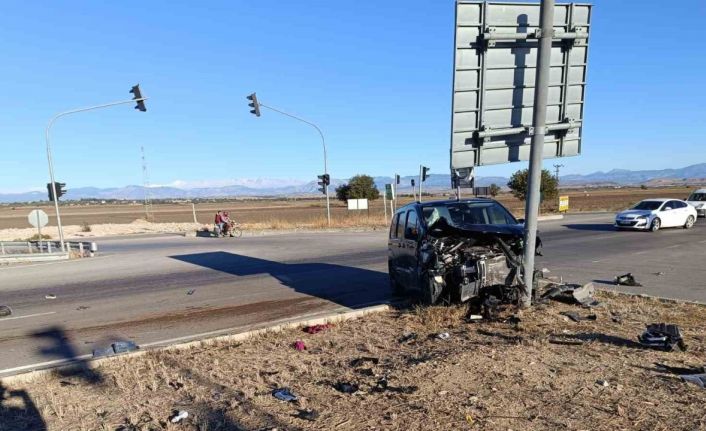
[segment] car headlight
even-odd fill
[[[706,208],[706,204],[702,204],[704,203],[700,204],[695,208],[702,209]]]

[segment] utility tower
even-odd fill
[[[152,222],[154,220],[151,201],[150,193],[149,188],[150,190],[149,178],[146,160],[144,146],[141,146],[141,156],[142,164],[143,180],[144,202],[145,218],[148,222]]]
[[[559,185],[559,176],[560,168],[564,167],[564,165],[560,164],[554,164],[555,172],[555,178],[557,182],[557,188]]]

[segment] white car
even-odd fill
[[[682,227],[688,229],[694,226],[697,216],[697,212],[695,208],[684,201],[673,199],[662,198],[658,199],[649,199],[641,201],[630,210],[623,211],[617,214],[615,220],[615,227],[619,229],[628,229],[649,230],[655,232],[661,228],[672,227]]]
[[[700,189],[693,192],[687,199],[687,203],[695,208],[696,208],[698,216],[706,217],[706,189]]]

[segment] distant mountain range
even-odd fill
[[[237,184],[212,187],[181,188],[170,186],[157,186],[148,188],[151,199],[181,199],[204,198],[296,196],[319,196],[318,184],[314,181],[304,183],[293,180],[261,179],[242,179],[234,182]],[[691,184],[706,183],[706,162],[677,169],[651,170],[634,171],[622,169],[616,169],[606,172],[597,172],[585,175],[568,175],[560,177],[562,186],[624,186],[645,184],[650,185]],[[63,200],[98,199],[140,200],[144,198],[145,190],[142,186],[131,185],[118,188],[99,188],[91,187],[69,188]],[[47,201],[47,194],[43,190],[23,193],[0,193],[0,203]],[[434,174],[429,176],[424,184],[424,191],[442,191],[450,189],[450,175]],[[488,186],[493,183],[503,186],[509,181],[506,177],[476,177],[476,186]],[[417,181],[417,176],[404,176],[397,190],[403,193],[411,193],[410,179]],[[375,183],[379,190],[384,190],[384,185],[393,181],[391,177],[374,177]],[[331,178],[331,185],[333,189],[347,181]]]

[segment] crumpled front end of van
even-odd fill
[[[492,290],[494,295],[504,301],[514,302],[523,288],[522,273],[522,264],[524,232],[521,226],[501,225],[478,225],[456,226],[449,225],[442,217],[430,226],[427,238],[423,243],[420,250],[423,272],[423,289],[425,302],[432,304],[438,302],[443,296],[453,302],[463,302],[475,297],[479,297]]]

